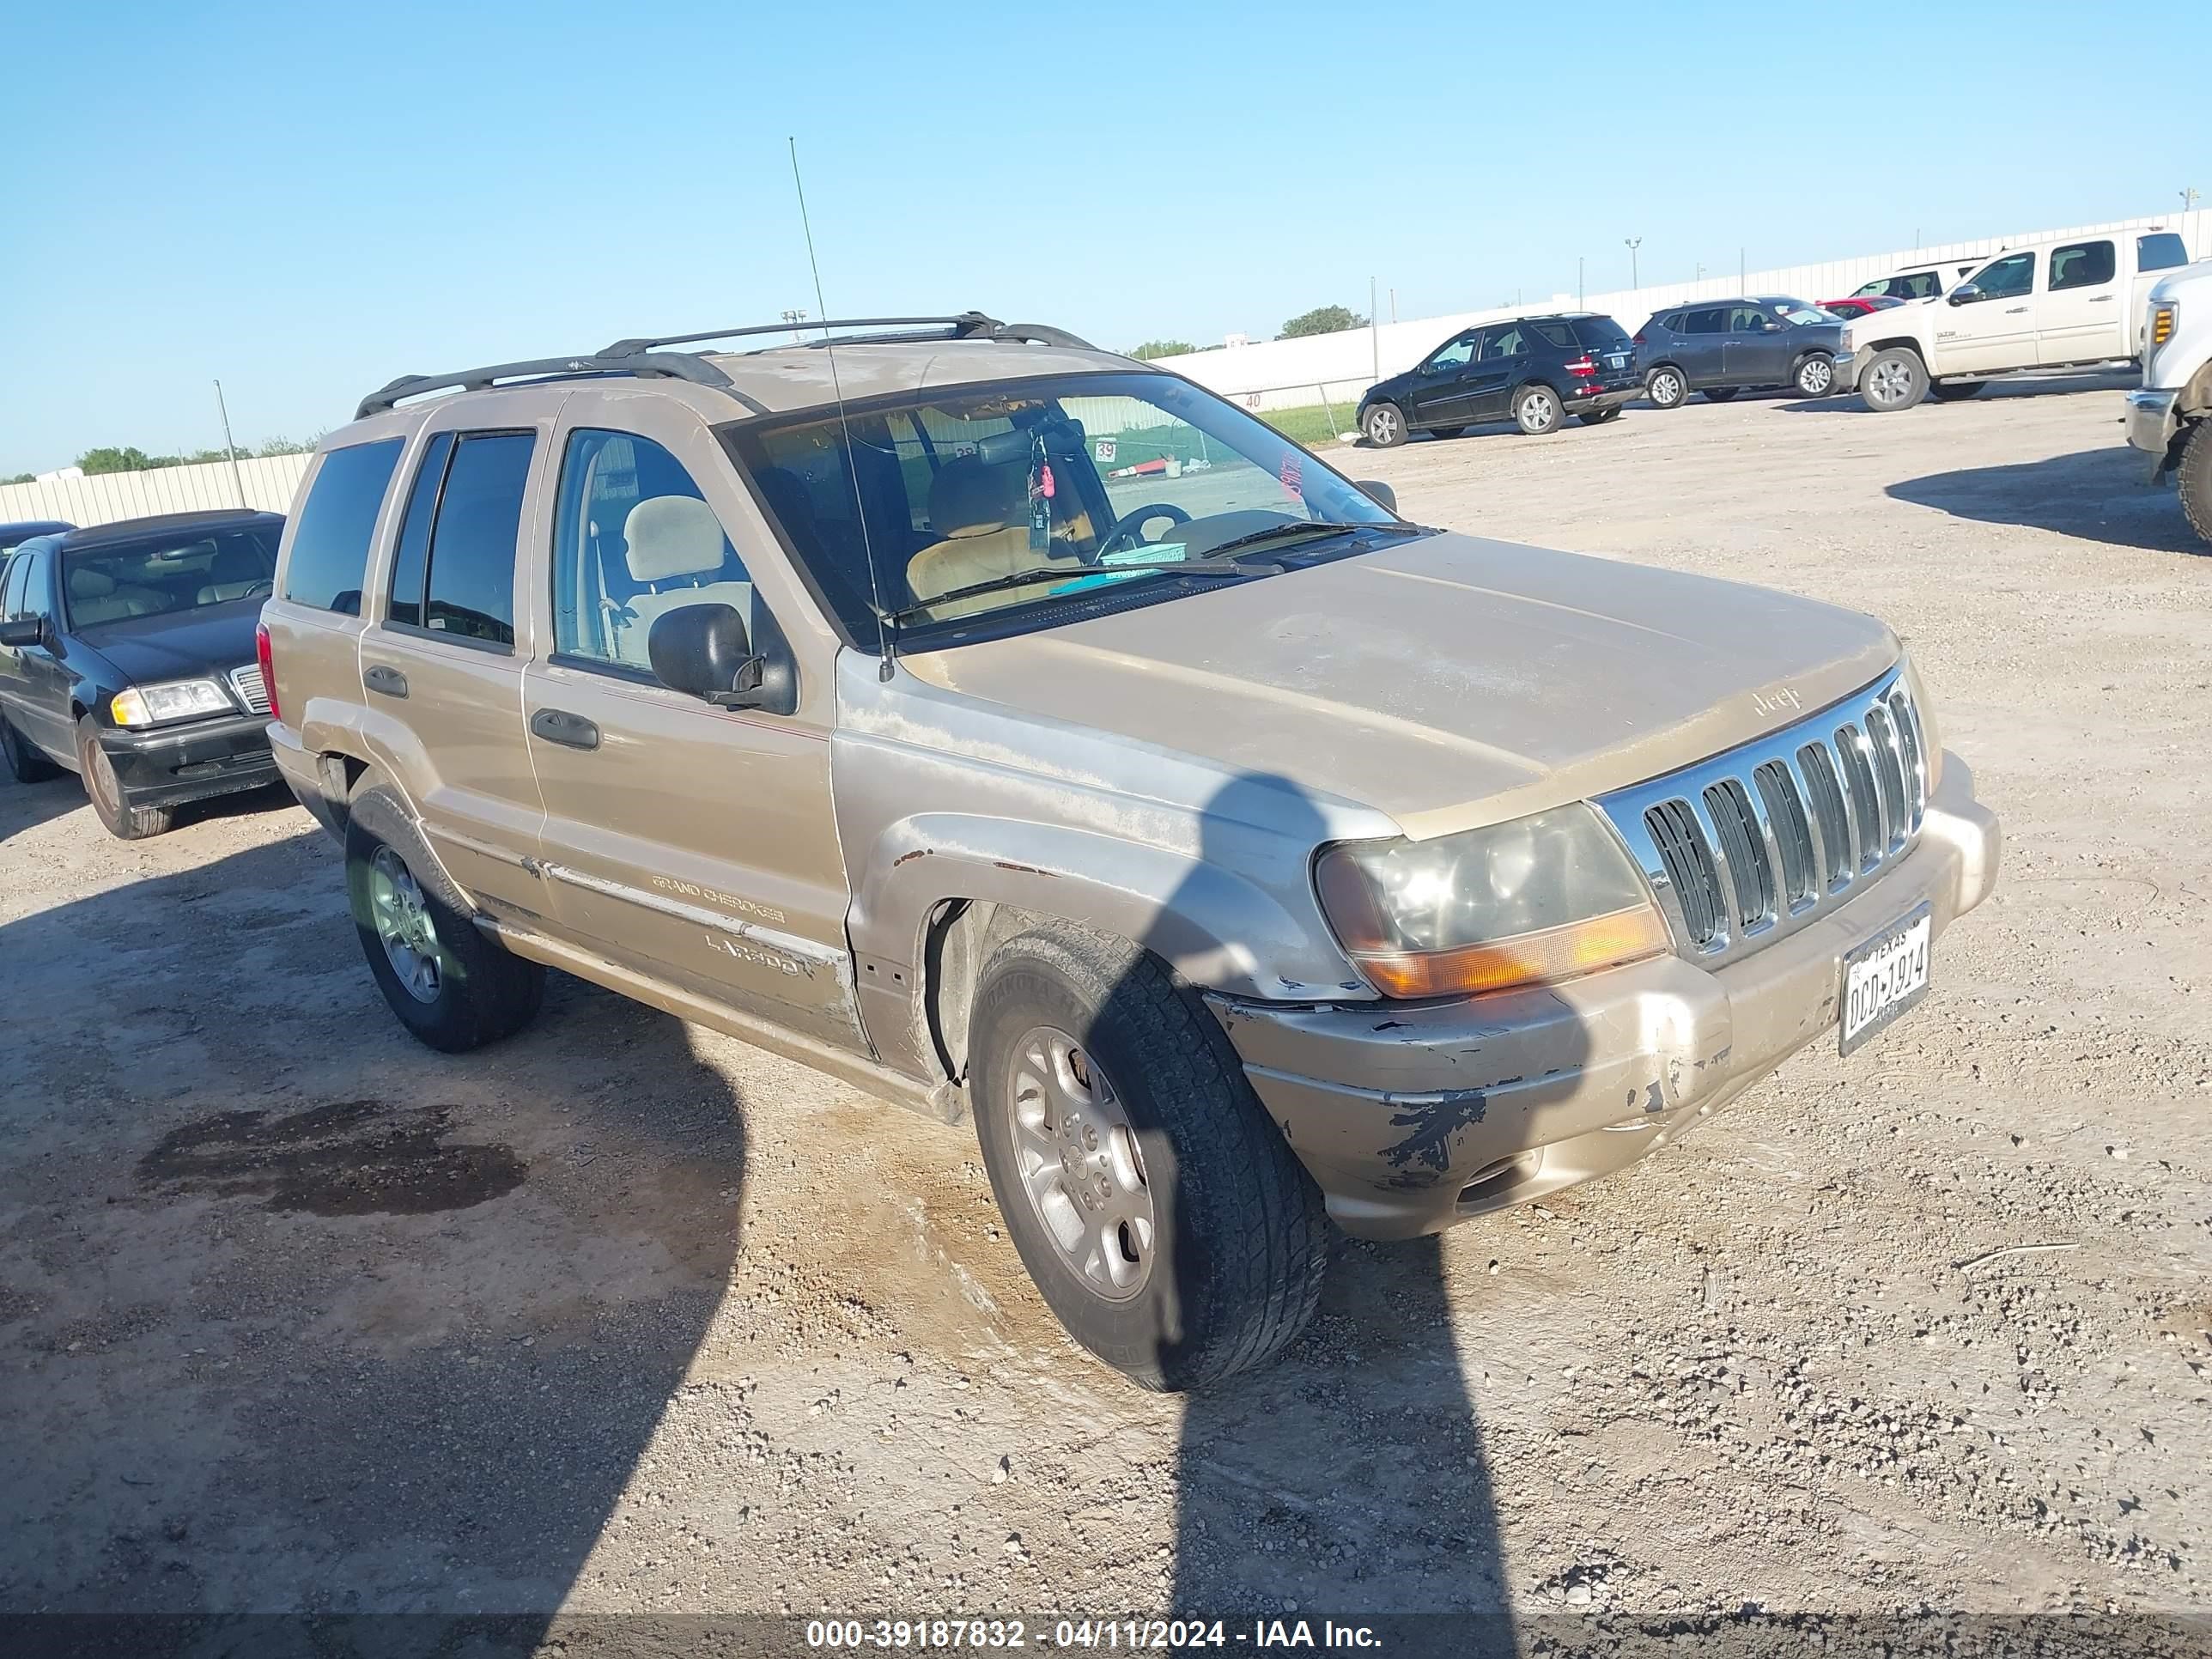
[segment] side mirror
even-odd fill
[[[19,617],[0,623],[0,646],[20,648],[44,644],[46,636],[46,622],[39,617]]]
[[[1395,515],[1398,513],[1398,502],[1393,487],[1386,482],[1371,481],[1355,481],[1355,486]]]
[[[1948,302],[1954,307],[1979,301],[1984,297],[1978,286],[1971,283],[1962,284],[1952,291],[1948,297]]]
[[[766,667],[763,659],[753,653],[743,619],[734,607],[723,603],[701,603],[667,611],[653,623],[648,636],[648,655],[654,675],[663,684],[723,708],[757,707]]]
[[[1759,325],[1759,331],[1765,332],[1778,331],[1783,325],[1771,317],[1762,317]]]

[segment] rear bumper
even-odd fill
[[[343,842],[345,834],[346,806],[343,798],[334,798],[327,785],[320,757],[305,751],[295,730],[278,722],[269,726],[267,736],[276,770],[301,804],[326,831]]]
[[[1857,898],[1764,950],[1713,972],[1671,956],[1553,987],[1434,1004],[1284,1006],[1209,996],[1256,1092],[1323,1193],[1330,1214],[1348,1232],[1373,1238],[1412,1237],[1610,1172],[1637,1161],[1772,1072],[1786,1057],[1836,1027],[1843,955],[1927,901],[1938,933],[1992,890],[2001,848],[1996,818],[1973,799],[1971,771],[1948,754],[1917,843]]]
[[[1623,406],[1641,398],[1644,394],[1642,382],[1638,380],[1626,385],[1604,389],[1585,396],[1567,396],[1562,400],[1568,412],[1578,414],[1600,411]]]
[[[2179,424],[2176,411],[2177,391],[2141,387],[2126,394],[2126,411],[2123,418],[2130,446],[2151,457],[2148,476],[2154,481],[2164,472]]]
[[[240,716],[202,722],[178,731],[134,732],[110,729],[100,732],[100,746],[114,769],[125,803],[137,807],[162,806],[267,786],[279,779],[266,734],[269,721],[265,716]]]

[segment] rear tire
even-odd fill
[[[1200,1389],[1267,1362],[1298,1335],[1316,1309],[1327,1264],[1328,1228],[1321,1195],[1255,1095],[1219,1024],[1158,960],[1132,943],[1069,923],[1039,923],[992,951],[976,990],[970,1022],[969,1081],[982,1157],[1013,1243],[1038,1290],[1075,1342],[1144,1388],[1161,1391]]]
[[[1677,409],[1686,401],[1689,390],[1686,376],[1680,368],[1669,364],[1655,368],[1647,378],[1645,393],[1651,403],[1662,410]]]
[[[2199,537],[2212,543],[2212,419],[2200,418],[2191,426],[2184,439],[2174,471],[2184,513],[2189,524]]]
[[[10,775],[19,783],[30,784],[51,779],[62,769],[14,728],[3,714],[0,714],[0,757],[3,757]]]
[[[1806,357],[1797,366],[1792,380],[1796,390],[1804,398],[1815,398],[1826,396],[1834,388],[1835,376],[1833,361],[1830,356],[1817,353]]]
[[[1577,416],[1578,420],[1586,425],[1601,425],[1619,419],[1623,412],[1621,406],[1617,405],[1605,410],[1583,412]]]
[[[1975,397],[1986,387],[1988,382],[1981,380],[1932,381],[1928,389],[1928,395],[1940,402],[1959,401]]]
[[[1520,430],[1526,435],[1542,435],[1557,431],[1563,422],[1563,409],[1558,396],[1550,387],[1539,384],[1527,386],[1516,394],[1513,404],[1514,419]]]
[[[396,796],[375,787],[355,797],[345,836],[349,901],[371,973],[396,1017],[419,1041],[445,1053],[465,1053],[515,1033],[532,1022],[542,1000],[545,974],[542,966],[514,956],[475,927],[473,907],[447,883]]]
[[[1431,436],[1440,439],[1455,439],[1463,435],[1467,428],[1462,426],[1442,426],[1431,428],[1427,429]]]
[[[90,803],[103,826],[117,838],[132,842],[166,833],[172,826],[174,810],[166,807],[146,807],[129,805],[112,765],[100,744],[98,728],[88,717],[79,722],[77,740],[81,776]]]
[[[1380,449],[1398,447],[1407,441],[1409,432],[1403,413],[1395,404],[1385,402],[1371,405],[1361,417],[1362,430],[1370,443]]]
[[[1925,364],[1916,350],[1895,346],[1880,353],[1868,366],[1858,384],[1863,406],[1873,412],[1894,412],[1917,406],[1927,394],[1929,380]]]

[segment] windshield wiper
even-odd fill
[[[1308,520],[1287,522],[1268,526],[1236,537],[1208,550],[1204,557],[1206,562],[1220,560],[1234,550],[1293,534],[1332,533],[1391,528],[1389,524],[1367,524]]]
[[[889,614],[886,619],[895,626],[943,605],[968,598],[1048,582],[1079,582],[1124,574],[1163,573],[1233,577],[1263,574],[1261,568],[1248,565],[1228,564],[1211,566],[1199,561],[1171,562],[1164,561],[1109,566],[1073,565],[1034,567],[983,581],[963,586]]]

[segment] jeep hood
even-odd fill
[[[1899,647],[1887,627],[1862,614],[1757,586],[1448,533],[1034,634],[901,659],[917,677],[948,690],[1249,773],[1267,774],[1384,812],[1415,837],[1499,820],[1659,775],[1759,735],[1863,687],[1895,662]]]

